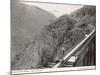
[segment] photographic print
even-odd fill
[[[95,69],[96,67],[96,6],[92,5],[81,5],[77,4],[57,3],[41,2],[37,2],[30,0],[11,0],[11,74],[28,74],[32,73],[51,72],[63,71],[78,70],[82,70]]]

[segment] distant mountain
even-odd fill
[[[49,24],[54,20],[57,18],[52,14],[51,13],[46,11],[42,9],[37,7],[24,4],[16,1],[12,1],[11,8],[11,50],[12,54],[11,58],[12,56],[12,61],[16,62],[15,61],[15,58],[17,54],[17,53],[22,51],[25,45],[25,43],[29,42],[31,39],[32,41],[35,35],[40,33],[40,30],[45,26],[43,25],[47,25]]]
[[[85,6],[71,13],[70,16],[77,20],[78,21],[80,22],[78,23],[83,22],[89,24],[93,24],[91,25],[96,26],[96,6],[85,5]]]

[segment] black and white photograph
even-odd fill
[[[15,75],[18,74],[22,74],[48,72],[66,71],[77,70],[81,70],[96,69],[96,6],[94,5],[73,4],[62,3],[42,2],[29,0],[11,0],[11,48],[11,74]]]

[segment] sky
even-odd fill
[[[47,3],[43,3],[29,2],[21,2],[31,6],[36,6],[50,12],[56,16],[57,17],[59,17],[65,14],[69,14],[74,11],[84,6],[82,5],[75,5],[63,4],[59,4]]]

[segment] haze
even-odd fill
[[[29,2],[22,2],[22,3],[33,6],[36,6],[45,10],[52,13],[53,14],[57,17],[58,17],[65,14],[69,14],[74,11],[78,9],[83,7],[83,5],[75,5],[63,4],[59,4],[47,3],[43,3]]]

